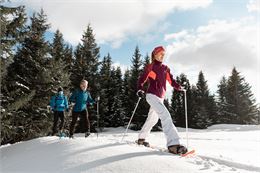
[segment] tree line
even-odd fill
[[[51,25],[47,22],[47,17],[43,10],[35,13],[30,17],[26,15],[24,6],[14,7],[8,7],[0,5],[1,25],[1,113],[1,144],[12,143],[23,140],[28,140],[36,137],[45,136],[51,131],[53,114],[46,109],[51,96],[55,94],[59,86],[63,87],[67,97],[74,89],[78,87],[81,80],[85,79],[89,81],[89,90],[93,98],[100,96],[100,110],[99,125],[101,129],[105,127],[117,127],[127,125],[137,100],[136,89],[138,78],[146,65],[150,63],[150,58],[148,54],[143,57],[137,45],[132,55],[123,58],[131,58],[131,66],[124,73],[120,67],[114,67],[111,55],[108,53],[105,57],[100,57],[100,48],[96,42],[93,30],[90,23],[82,35],[81,42],[74,48],[64,41],[62,33],[58,30],[54,34],[52,41],[46,40],[46,34]],[[211,95],[203,71],[199,72],[197,83],[194,85],[190,83],[186,75],[182,74],[176,77],[177,82],[184,86],[187,91],[189,126],[193,128],[206,128],[212,124],[223,123],[250,124],[259,124],[259,108],[256,104],[250,85],[246,82],[244,77],[234,67],[231,74],[227,77],[224,76],[219,83],[216,95]],[[185,127],[184,104],[184,93],[173,91],[171,100],[166,99],[165,104],[169,109],[176,127]],[[131,124],[131,129],[138,130],[141,128],[147,116],[149,110],[149,106],[144,99],[142,99]],[[97,131],[97,120],[96,105],[89,108],[92,132]],[[68,127],[70,120],[70,114],[65,117],[65,127]],[[160,130],[160,121],[153,129]]]

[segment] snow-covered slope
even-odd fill
[[[60,139],[57,137],[44,137],[11,145],[0,146],[1,156],[0,173],[17,172],[21,173],[38,172],[53,172],[78,173],[82,172],[91,173],[150,173],[168,173],[223,172],[246,172],[260,172],[260,126],[224,125],[215,125],[206,130],[199,130],[189,129],[189,146],[196,149],[197,155],[191,158],[181,158],[168,153],[162,152],[152,149],[138,146],[130,143],[137,139],[138,132],[130,131],[123,142],[120,142],[124,128],[111,128],[107,129],[97,137],[94,133],[88,138],[84,138],[82,134],[76,134],[76,139],[67,139],[69,138]],[[159,147],[165,147],[165,140],[163,132],[152,132],[148,139],[150,143]],[[179,128],[180,134],[183,138],[182,142],[185,144],[185,129]]]

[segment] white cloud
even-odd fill
[[[77,44],[80,40],[83,32],[88,24],[89,22],[92,25],[96,34],[96,38],[99,43],[110,43],[114,48],[118,48],[128,37],[132,35],[136,36],[144,34],[153,28],[169,14],[175,10],[191,10],[197,8],[206,8],[213,0],[188,0],[184,1],[174,0],[152,0],[154,1],[146,0],[131,0],[126,1],[114,0],[59,0],[27,0],[21,1],[17,0],[13,0],[12,3],[19,4],[24,4],[30,10],[35,10],[37,11],[41,8],[43,8],[48,17],[48,21],[52,24],[52,30],[60,29],[60,30],[64,35],[65,40],[66,40],[73,44]]]
[[[121,68],[122,74],[125,74],[125,72],[128,68],[129,70],[129,66],[124,64],[121,64],[120,62],[116,62],[111,65],[116,68],[119,67]]]
[[[248,4],[247,3],[247,8],[249,12],[259,12],[260,10],[260,1],[258,0],[250,0]]]
[[[220,78],[224,75],[229,76],[233,67],[235,66],[252,86],[252,90],[260,103],[260,98],[258,93],[260,76],[259,67],[260,52],[259,49],[259,31],[259,26],[254,18],[245,18],[238,21],[212,20],[205,26],[201,26],[194,30],[188,31],[181,31],[174,35],[181,35],[181,39],[174,39],[172,43],[167,46],[167,55],[166,62],[174,69],[178,69],[177,74],[183,73],[187,74],[192,84],[196,83],[199,71],[202,70],[204,73],[209,85],[213,92],[216,91]]]
[[[177,40],[181,39],[185,36],[187,35],[187,31],[185,30],[182,31],[178,33],[167,34],[164,36],[164,40],[166,41],[174,39]]]

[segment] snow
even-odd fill
[[[121,143],[122,135],[125,129],[121,127],[119,128],[106,128],[104,132],[99,133],[98,137],[93,133],[89,138],[84,138],[84,134],[76,134],[74,139],[51,137],[44,137],[11,145],[9,144],[0,147],[1,158],[0,167],[0,172],[6,173],[11,172],[27,173],[32,172],[43,172],[54,173],[58,172],[73,173],[156,173],[193,173],[200,172],[211,173],[215,172],[234,173],[240,172],[243,173],[260,172],[260,126],[248,125],[229,125],[223,124],[212,126],[205,130],[201,130],[189,129],[189,143],[190,149],[196,149],[196,156],[189,158],[183,158],[167,153],[133,144],[139,133],[135,131],[130,131]],[[147,140],[153,145],[165,148],[165,140],[163,132],[152,132]],[[183,143],[186,143],[185,135],[185,129],[178,128]]]
[[[28,90],[30,90],[29,87],[26,86],[18,82],[16,82],[17,85],[22,87]]]

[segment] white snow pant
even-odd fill
[[[150,108],[147,119],[142,128],[139,134],[139,139],[145,139],[149,134],[153,126],[157,123],[159,118],[160,118],[163,130],[164,133],[167,140],[167,147],[173,145],[175,145],[180,144],[179,140],[180,138],[178,134],[177,130],[174,124],[173,124],[171,116],[169,112],[163,103],[164,98],[160,98],[153,94],[147,94],[146,97],[146,99],[150,106]]]

